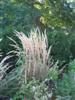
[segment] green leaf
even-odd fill
[[[40,4],[34,4],[34,7],[40,10],[42,8]]]

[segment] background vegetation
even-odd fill
[[[75,95],[74,97],[75,91],[75,84],[74,86],[75,80],[75,33],[75,1],[73,0],[0,0],[0,47],[1,51],[0,60],[0,78],[3,80],[0,80],[0,95],[8,95],[15,98],[14,99],[14,100],[19,97],[24,98],[25,96],[29,99],[27,100],[33,100],[33,97],[35,98],[34,100],[38,100],[39,96],[41,95],[39,100],[43,100],[47,98],[45,94],[47,93],[48,94],[52,92],[53,94],[53,98],[57,97],[58,99],[59,100],[75,100]],[[45,33],[45,29],[48,39],[48,44],[47,51],[51,45],[51,49],[50,54],[51,61],[50,65],[52,69],[48,70],[50,71],[46,73],[48,74],[46,77],[49,82],[49,78],[50,79],[50,86],[51,86],[51,82],[52,82],[54,90],[52,90],[52,88],[53,87],[49,87],[49,84],[47,84],[48,88],[50,88],[50,90],[48,92],[46,85],[44,84],[45,78],[40,82],[38,78],[38,80],[30,79],[26,81],[28,81],[27,85],[22,87],[21,87],[22,83],[20,82],[17,85],[18,81],[22,81],[21,80],[21,74],[23,74],[19,71],[23,69],[19,66],[22,66],[24,63],[24,57],[22,53],[23,53],[23,42],[22,44],[18,37],[15,36],[15,31],[22,32],[28,37],[31,32],[32,29],[32,31],[37,27],[39,28],[38,31],[33,32],[38,34],[40,29],[40,34]],[[15,43],[16,41],[17,45],[20,48],[17,50],[15,47]],[[32,93],[32,89],[34,85],[35,87],[33,88],[37,88]],[[29,98],[27,93],[26,95],[26,92],[30,94],[31,94]],[[15,53],[16,49],[18,53],[18,55],[15,54]],[[21,89],[17,88],[20,87],[23,89]],[[14,97],[15,92],[17,93]],[[40,92],[41,93],[39,95],[39,90]],[[44,93],[42,92],[41,91],[44,91]],[[40,73],[42,74],[41,76],[44,74]],[[13,46],[10,45],[12,44]],[[45,67],[47,66],[46,64]],[[7,84],[10,83],[9,85]],[[40,89],[39,87],[40,85]],[[24,87],[24,91],[23,88]],[[17,91],[18,89],[18,93]]]

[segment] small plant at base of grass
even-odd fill
[[[19,98],[24,100],[25,97],[27,100],[49,100],[47,99],[51,100],[48,98],[51,98],[53,94],[51,91],[50,92],[46,84],[45,85],[45,81],[44,81],[40,83],[40,81],[35,79],[34,79],[30,81],[21,88],[16,94],[13,98],[13,100],[19,99]]]

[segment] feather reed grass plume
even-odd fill
[[[6,71],[11,67],[13,66],[8,63],[5,63],[6,61],[12,57],[13,56],[9,56],[9,55],[5,57],[1,60],[0,65],[0,82],[6,74]]]
[[[37,29],[35,30],[30,32],[30,33],[28,38],[23,32],[16,32],[16,36],[20,39],[21,43],[22,43],[23,49],[24,62],[22,66],[23,71],[25,76],[24,75],[26,81],[27,76],[28,77],[35,77],[37,79],[41,79],[45,78],[46,75],[51,63],[50,61],[51,59],[50,54],[51,48],[50,46],[48,50],[48,42],[46,32],[44,33],[40,33],[39,29]],[[15,46],[15,47],[19,48],[16,46]]]

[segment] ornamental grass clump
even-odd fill
[[[51,64],[51,63],[50,59],[51,61],[50,52],[51,48],[50,46],[48,50],[48,42],[47,38],[46,33],[40,33],[40,32],[37,28],[35,31],[31,31],[28,37],[22,32],[16,32],[16,35],[20,40],[23,47],[23,51],[19,52],[19,51],[18,49],[16,54],[19,55],[20,55],[20,52],[23,56],[22,72],[24,73],[22,73],[25,79],[26,82],[27,78],[30,78],[35,77],[37,79],[41,79],[45,78],[49,68]],[[15,43],[14,47],[19,48],[21,47],[18,47],[17,43]]]
[[[12,55],[7,55],[3,58],[1,58],[0,65],[0,95],[6,96],[7,95],[11,96],[11,95],[17,91],[17,88],[18,90],[20,86],[19,81],[19,77],[21,76],[20,72],[20,68],[18,67],[16,67],[11,64],[11,60],[10,59],[14,56]],[[0,52],[0,56],[3,56],[2,52],[1,54]]]
[[[10,68],[11,67],[13,66],[9,64],[11,63],[5,63],[6,61],[12,57],[13,56],[9,56],[9,55],[5,57],[0,61],[0,83],[2,81],[3,77],[7,75],[7,72]]]

